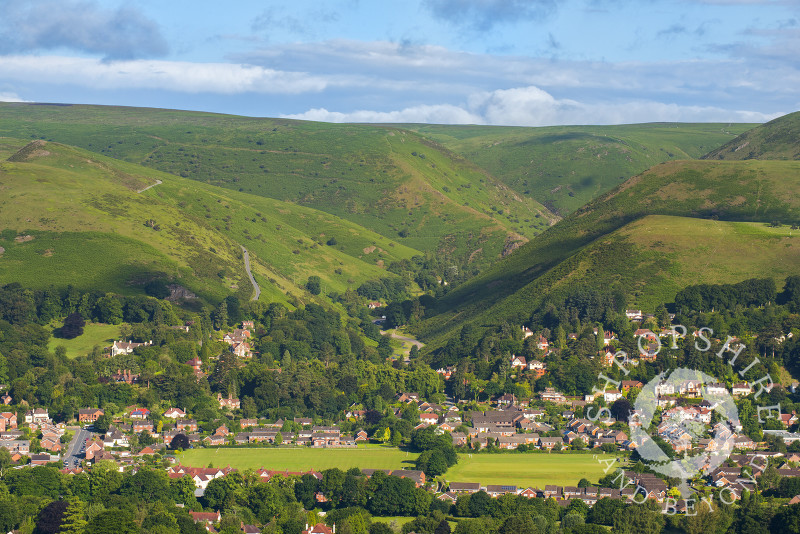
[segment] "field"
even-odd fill
[[[98,323],[87,323],[84,329],[83,335],[71,340],[63,339],[52,337],[49,342],[48,349],[52,351],[59,346],[63,346],[68,350],[66,354],[68,358],[73,358],[91,353],[94,346],[98,346],[102,349],[103,347],[110,346],[113,341],[119,339],[120,325],[114,325]]]
[[[460,456],[458,464],[449,469],[444,477],[450,482],[479,482],[483,485],[490,484],[516,485],[522,487],[538,487],[543,489],[545,485],[576,485],[581,478],[586,478],[595,484],[604,474],[605,465],[600,463],[598,459],[613,459],[616,455],[606,454],[533,453],[529,454],[475,454],[470,458],[464,455]]]
[[[222,448],[194,449],[183,452],[179,458],[182,464],[191,466],[204,467],[211,463],[217,467],[230,466],[241,470],[262,468],[276,470],[303,471],[313,469],[319,471],[336,467],[345,471],[353,467],[364,469],[414,469],[415,453],[407,453],[396,448],[370,445],[361,445],[356,449],[314,449],[302,447],[272,448]]]
[[[321,276],[324,293],[342,291],[368,280],[392,275],[383,266],[421,252],[338,217],[315,209],[217,187],[174,176],[57,143],[31,144],[5,139],[3,147],[18,148],[17,157],[0,165],[0,228],[0,283],[19,282],[34,289],[71,284],[80,289],[98,289],[126,294],[141,293],[144,283],[155,277],[173,279],[206,300],[216,301],[233,292],[248,300],[253,291],[245,275],[239,244],[244,244],[250,252],[252,267],[266,301],[286,301],[289,293],[305,301],[311,297],[302,288],[311,273]],[[159,179],[162,183],[140,194],[135,192]],[[335,237],[335,247],[324,244]]]
[[[753,262],[763,261],[775,278],[798,273],[793,258],[791,238],[763,232],[764,223],[781,222],[785,233],[800,220],[800,186],[796,180],[800,162],[751,160],[739,162],[693,160],[667,162],[652,168],[571,214],[513,254],[439,300],[439,314],[415,326],[415,333],[432,349],[442,344],[468,320],[484,325],[527,321],[532,309],[543,296],[557,297],[551,290],[558,283],[565,291],[579,286],[622,291],[632,306],[641,306],[649,311],[656,301],[669,303],[677,290],[697,281],[689,276],[699,271],[690,264],[702,262],[701,269],[712,275],[727,269],[718,258],[729,258],[728,249],[740,249],[745,241],[747,254],[761,254],[769,247],[771,257],[786,261],[782,266],[758,257],[734,258],[724,278],[728,283],[754,277]],[[635,230],[623,236],[625,226],[645,217],[656,215],[684,217],[689,219],[676,224],[677,237],[668,231],[654,232],[646,244]],[[710,225],[717,220],[761,224],[746,226]],[[684,278],[669,269],[686,267]]]
[[[557,218],[532,198],[518,195],[482,169],[416,133],[393,127],[370,125],[339,125],[275,119],[262,119],[176,111],[92,106],[17,106],[0,104],[5,119],[0,134],[26,139],[42,139],[71,144],[107,156],[231,190],[306,206],[337,216],[424,252],[445,254],[461,263],[488,265],[500,256],[508,239],[522,242],[547,228]]]
[[[210,463],[217,467],[229,465],[240,470],[261,468],[279,470],[299,471],[312,469],[323,470],[335,467],[345,470],[355,467],[363,469],[414,469],[415,453],[407,453],[393,447],[363,445],[356,449],[263,448],[238,448],[196,449],[183,452],[179,457],[182,464],[193,466],[206,466]],[[450,481],[469,482],[479,482],[483,484],[512,484],[520,486],[537,486],[542,487],[546,484],[576,485],[582,477],[596,483],[603,474],[604,467],[593,454],[486,454],[460,455],[458,464],[450,469],[443,477]],[[613,458],[613,455],[602,455],[603,458]]]
[[[481,166],[521,195],[532,197],[560,215],[566,215],[629,178],[661,162],[678,159],[693,159],[701,156],[755,126],[751,124],[714,124],[652,123],[647,124],[608,126],[562,126],[541,128],[431,125],[409,127],[433,138],[448,148]]]

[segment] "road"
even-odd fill
[[[88,439],[92,436],[92,432],[80,427],[70,427],[70,429],[75,429],[75,433],[67,448],[67,450],[64,456],[65,467],[73,468],[78,466],[84,456],[83,447],[87,439]]]
[[[147,190],[157,185],[159,185],[163,183],[161,180],[157,179],[156,178],[156,183],[146,187],[138,192],[138,193],[142,193]]]
[[[391,332],[391,337],[398,340],[411,343],[419,349],[423,348],[424,344],[418,340],[414,338],[409,337],[400,335],[395,332]]]
[[[249,258],[249,254],[246,248],[242,246],[245,268],[250,281],[254,288],[254,295],[250,300],[254,301],[258,300],[260,296],[260,288],[256,282],[253,276],[251,271]]]

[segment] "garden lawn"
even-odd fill
[[[84,356],[88,354],[93,350],[94,346],[99,346],[101,349],[111,345],[114,340],[119,340],[120,325],[114,325],[99,323],[87,323],[85,327],[82,335],[70,340],[52,337],[49,341],[48,349],[53,352],[57,346],[64,346],[66,349],[66,354],[69,359],[79,356]],[[58,327],[62,326],[59,321]]]
[[[319,471],[336,467],[344,471],[354,467],[362,469],[414,469],[414,462],[418,454],[402,451],[394,447],[368,445],[361,445],[357,448],[337,449],[317,449],[305,447],[265,448],[211,448],[187,450],[179,455],[180,464],[196,467],[205,467],[212,463],[215,467],[230,466],[240,470],[264,468],[270,470],[304,471],[312,469]]]
[[[610,454],[538,453],[522,454],[479,454],[467,455],[460,455],[458,464],[450,468],[444,476],[450,482],[478,482],[484,486],[488,484],[501,485],[516,485],[523,488],[530,486],[543,489],[545,485],[575,486],[584,477],[595,484],[604,474],[605,464],[601,464],[599,460],[614,459],[617,455]]]

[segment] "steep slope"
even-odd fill
[[[519,194],[478,167],[428,139],[400,128],[368,125],[338,125],[274,119],[258,119],[201,113],[115,107],[0,104],[0,135],[51,140],[72,144],[98,153],[225,188],[311,207],[341,217],[419,250],[436,254],[462,267],[484,267],[546,228],[557,218],[533,199]]]
[[[456,289],[440,301],[440,314],[423,322],[419,332],[428,337],[428,341],[447,335],[466,321],[497,323],[506,320],[517,320],[530,313],[532,304],[560,280],[567,279],[580,261],[576,256],[586,253],[583,248],[634,222],[646,216],[655,214],[734,221],[749,221],[795,223],[800,220],[800,162],[747,161],[742,162],[681,161],[661,164],[634,178],[572,214],[479,277]],[[587,277],[593,287],[601,287],[611,271],[638,270],[643,261],[624,247],[591,268],[595,278]],[[637,303],[637,287],[620,283],[621,288]],[[721,262],[729,254],[725,248],[716,252]],[[641,298],[642,304],[652,302],[652,297]],[[704,234],[698,233],[695,238],[702,241]],[[663,297],[666,291],[656,291]],[[688,278],[683,284],[693,283]]]
[[[609,126],[565,126],[540,128],[430,125],[409,127],[433,139],[485,169],[522,196],[535,199],[562,216],[568,214],[629,178],[665,161],[697,158],[754,126],[747,124],[709,124],[654,123],[648,124]]]
[[[744,133],[721,147],[705,155],[703,159],[722,160],[745,160],[749,159],[772,160],[800,160],[800,112],[795,112],[781,117]]]
[[[0,147],[8,153],[15,144],[17,149],[0,167],[0,226],[5,230],[0,236],[0,283],[19,281],[30,287],[62,286],[68,283],[87,289],[113,290],[125,293],[140,292],[148,281],[160,277],[179,283],[211,302],[233,292],[246,300],[254,291],[245,273],[241,244],[249,250],[252,268],[266,300],[286,300],[288,295],[310,298],[301,287],[312,273],[321,277],[325,291],[340,291],[364,281],[390,275],[381,267],[384,263],[410,257],[420,252],[329,214],[262,197],[222,189],[56,143],[15,141],[5,138]],[[331,237],[336,237],[336,246],[323,245]]]

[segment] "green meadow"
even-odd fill
[[[212,464],[217,467],[230,466],[240,470],[265,468],[275,470],[303,471],[312,469],[323,470],[336,467],[345,470],[355,467],[361,469],[414,469],[415,453],[409,453],[393,447],[362,445],[355,449],[321,449],[288,447],[284,448],[203,448],[184,451],[179,456],[179,462],[189,466],[205,466]],[[448,481],[469,482],[479,482],[483,484],[506,484],[542,487],[546,484],[576,485],[582,477],[596,483],[604,474],[605,467],[598,459],[614,459],[615,455],[559,453],[525,454],[460,454],[458,464],[450,468],[444,476]]]
[[[697,158],[751,129],[756,124],[723,124],[652,123],[646,124],[607,126],[564,126],[535,128],[482,126],[409,126],[424,135],[429,136],[488,171],[519,194],[534,198],[560,215],[568,214],[631,177],[659,163],[672,160]]]
[[[49,351],[54,351],[56,347],[63,346],[66,350],[66,354],[68,358],[73,358],[90,354],[95,346],[102,348],[110,346],[115,340],[119,340],[119,334],[121,325],[116,325],[97,323],[87,323],[85,327],[82,335],[70,340],[53,337],[50,338],[48,345]],[[55,326],[60,328],[60,324]]]
[[[321,470],[338,468],[344,471],[354,467],[361,469],[414,469],[414,464],[417,454],[403,451],[395,447],[391,447],[363,444],[354,449],[319,449],[304,447],[250,448],[201,448],[184,451],[179,456],[179,461],[184,465],[202,467],[212,464],[216,467],[230,466],[240,470],[252,469],[285,470],[292,471]]]

